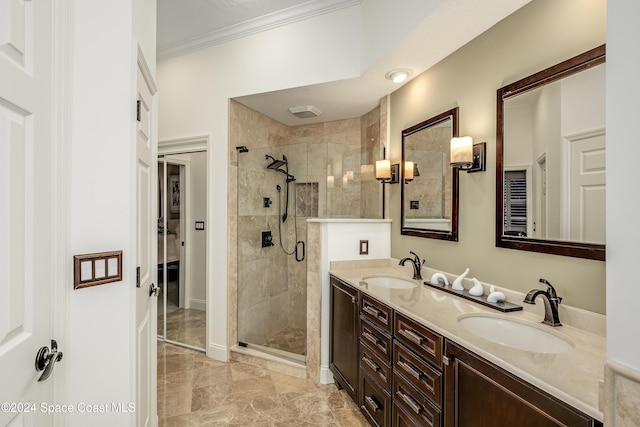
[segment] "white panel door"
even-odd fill
[[[137,426],[142,427],[154,425],[157,419],[156,360],[156,327],[157,293],[154,292],[157,275],[157,223],[151,218],[156,218],[157,214],[155,205],[157,186],[153,177],[157,176],[156,153],[157,149],[154,140],[155,131],[154,126],[154,98],[139,68],[137,82],[139,108],[136,139],[137,209],[137,255],[138,276],[136,294],[136,408]]]
[[[52,418],[39,411],[40,403],[52,403],[52,389],[56,374],[54,370],[47,381],[37,382],[42,373],[35,370],[35,356],[41,346],[51,347],[52,290],[56,285],[54,264],[56,259],[56,210],[54,188],[57,182],[54,168],[56,151],[52,134],[52,89],[54,38],[52,22],[54,10],[50,1],[0,0],[0,380],[1,426],[36,426],[52,424]]]
[[[592,135],[571,142],[571,171],[570,194],[570,240],[605,244],[605,204],[606,200],[605,183],[605,134]]]

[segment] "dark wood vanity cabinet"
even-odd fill
[[[359,401],[361,411],[370,424],[376,426],[389,426],[391,421],[392,396],[391,392],[393,375],[392,374],[392,356],[393,310],[388,306],[363,293],[360,300],[360,379],[361,393]]]
[[[334,277],[330,277],[330,338],[329,342],[330,362],[329,367],[338,385],[346,390],[353,400],[358,403],[359,366],[358,362],[359,356],[359,346],[358,339],[360,331],[359,324],[358,302],[359,294],[357,290]]]
[[[446,341],[444,354],[449,363],[445,367],[444,427],[550,427],[561,426],[582,427],[595,426],[602,427],[601,423],[569,406],[550,395],[454,343]]]
[[[331,303],[330,334],[330,369],[338,386],[345,389],[360,408],[365,417],[372,426],[485,427],[602,427],[602,423],[588,416],[554,397],[437,333],[385,304],[332,276],[330,296]]]
[[[396,313],[394,322],[393,367],[394,376],[393,397],[393,425],[403,425],[440,427],[442,423],[443,384],[442,361],[443,337],[400,313]]]

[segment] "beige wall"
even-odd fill
[[[495,172],[496,92],[500,87],[604,43],[606,35],[606,2],[602,0],[535,0],[457,51],[391,95],[390,145],[392,163],[401,160],[401,131],[426,119],[454,107],[459,106],[460,135],[472,135],[476,142],[487,141],[487,172],[461,175],[460,193],[459,242],[448,242],[400,235],[400,186],[390,186],[390,200],[392,224],[392,257],[403,257],[412,249],[426,260],[429,266],[450,272],[461,272],[468,266],[472,275],[483,281],[525,292],[539,286],[538,279],[544,277],[554,284],[566,304],[601,313],[605,313],[605,263],[580,259],[499,248],[495,247]]]

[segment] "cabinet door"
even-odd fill
[[[525,427],[596,426],[601,424],[548,394],[540,390],[456,344],[446,341],[445,354],[450,361],[445,367],[445,427]]]
[[[330,335],[330,369],[337,383],[349,393],[353,400],[357,402],[358,394],[357,390],[358,384],[358,337],[359,333],[358,322],[358,291],[334,278],[331,278],[331,289],[330,296],[331,300]]]

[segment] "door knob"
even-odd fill
[[[37,372],[44,371],[40,377],[39,376],[38,382],[46,381],[51,374],[53,370],[54,366],[56,362],[61,360],[63,356],[63,353],[58,351],[57,344],[55,340],[51,340],[51,350],[46,346],[41,347],[38,351],[36,356],[35,367]]]
[[[161,288],[157,287],[154,283],[151,283],[149,290],[149,296],[158,296],[159,290]]]

